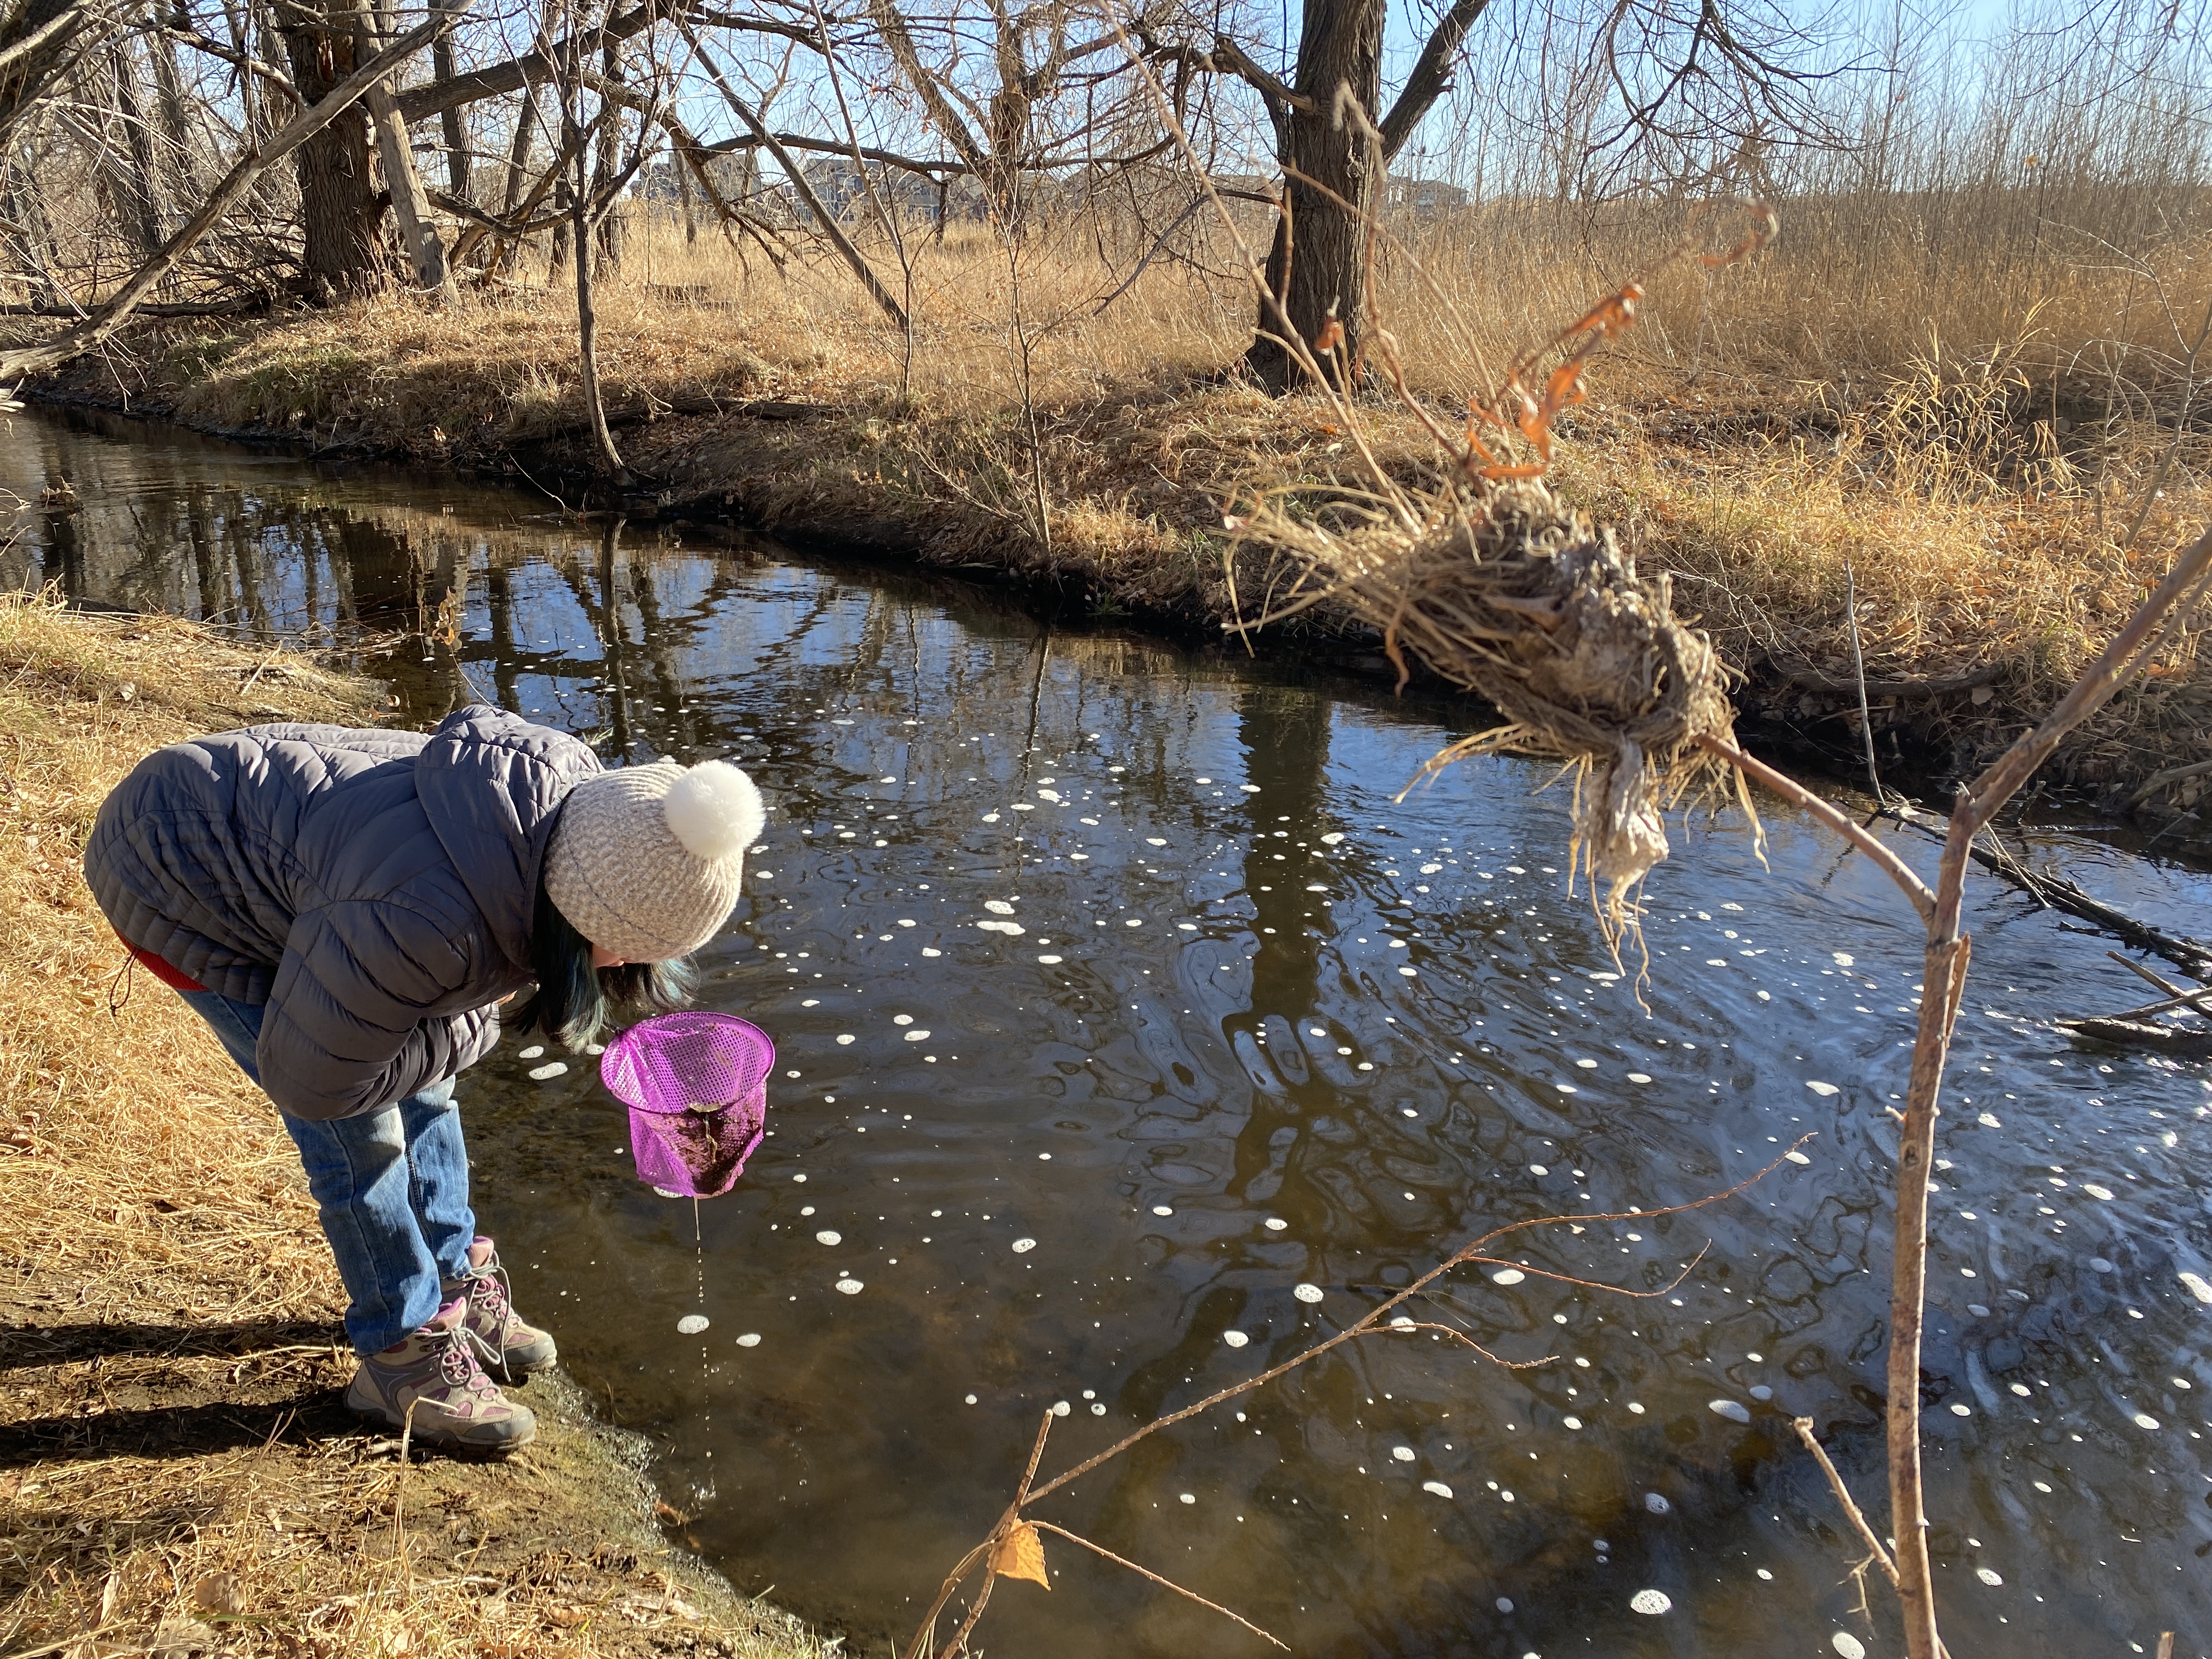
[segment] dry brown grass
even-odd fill
[[[2188,364],[2186,348],[2212,291],[2203,238],[2143,244],[2123,258],[1998,201],[1975,221],[1954,203],[1882,212],[1842,200],[1810,204],[1748,270],[1662,272],[1635,334],[1592,367],[1592,404],[1563,434],[1554,480],[1571,501],[1623,526],[1646,562],[1682,575],[1681,596],[1775,712],[1819,725],[1850,711],[1808,684],[1844,660],[1845,561],[1867,605],[1870,675],[1938,682],[1982,664],[2004,666],[1979,701],[1881,712],[1963,764],[2075,673],[2206,508],[2212,441],[2199,419],[2175,435],[2176,407],[2212,363]],[[601,296],[602,374],[618,413],[769,398],[819,406],[809,422],[700,416],[623,426],[619,440],[641,469],[710,510],[726,502],[770,527],[851,532],[945,563],[1048,577],[1131,614],[1224,619],[1223,511],[1270,491],[1317,498],[1351,477],[1345,432],[1316,400],[1271,401],[1223,376],[1249,336],[1251,307],[1236,280],[1163,260],[1098,315],[1139,250],[1044,233],[1020,252],[1026,366],[1011,326],[1013,284],[1006,247],[976,226],[912,238],[914,337],[900,336],[834,264],[746,272],[711,234],[690,246],[665,225],[633,238],[633,257]],[[248,326],[197,325],[151,337],[145,389],[199,422],[282,429],[431,459],[483,461],[577,420],[571,317],[556,291],[525,288],[441,315],[401,300]],[[1680,230],[1680,215],[1650,208],[1571,227],[1535,210],[1398,223],[1381,260],[1382,307],[1417,394],[1449,419],[1520,346],[1544,337]],[[2203,738],[2210,690],[2189,653],[2077,738],[2057,772],[2081,782],[2142,778]],[[1433,452],[1411,416],[1380,404],[1365,411],[1370,444],[1388,467],[1417,479]],[[2164,489],[2131,544],[2127,531],[2161,465]],[[1050,536],[1037,523],[1031,461],[1046,478]],[[1036,408],[1039,455],[1030,455],[1023,389]],[[896,288],[899,268],[879,237],[872,253]]]
[[[81,882],[78,850],[102,796],[148,750],[195,732],[276,716],[365,722],[379,698],[365,684],[325,672],[296,654],[247,653],[173,619],[75,615],[42,599],[0,598],[0,1198],[9,1243],[0,1273],[0,1650],[90,1658],[124,1654],[511,1656],[635,1652],[665,1643],[764,1659],[814,1659],[823,1650],[785,1616],[746,1604],[667,1556],[642,1518],[649,1496],[562,1384],[532,1389],[545,1428],[532,1450],[495,1468],[435,1461],[405,1468],[331,1403],[352,1367],[337,1328],[342,1297],[292,1151],[270,1109],[179,1000],[143,974],[111,1014],[121,951]]]

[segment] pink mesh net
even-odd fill
[[[764,1131],[766,1079],[775,1056],[773,1043],[760,1029],[734,1016],[687,1011],[641,1020],[608,1046],[602,1057],[602,1077],[608,1088],[628,1106],[634,1156],[639,1179],[677,1195],[703,1197],[720,1194],[734,1185]]]

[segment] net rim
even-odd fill
[[[773,1070],[776,1052],[773,1039],[757,1025],[739,1017],[714,1011],[684,1010],[641,1019],[607,1044],[599,1059],[602,1084],[629,1110],[655,1116],[673,1116],[690,1108],[665,1109],[641,1097],[630,1081],[645,1071],[644,1056],[659,1038],[722,1032],[759,1053],[759,1076],[738,1099],[725,1103],[717,1109],[730,1109],[750,1104],[763,1106],[767,1081]]]

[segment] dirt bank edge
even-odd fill
[[[158,416],[207,434],[331,459],[404,462],[527,483],[562,498],[712,535],[719,524],[1011,586],[1056,610],[1208,645],[1271,577],[1259,555],[1243,553],[1233,587],[1224,562],[1223,505],[1259,490],[1331,489],[1328,411],[1212,379],[1111,392],[1067,409],[1040,411],[1054,530],[1041,538],[1026,486],[993,423],[886,406],[879,387],[845,388],[751,359],[710,388],[693,376],[617,401],[617,439],[638,479],[619,492],[599,484],[575,411],[563,402],[540,408],[500,363],[460,368],[434,352],[402,362],[397,345],[364,344],[341,376],[309,348],[315,325],[272,319],[208,349],[185,331],[155,325],[127,381],[106,364],[79,363],[27,392],[58,405]],[[1884,778],[1935,805],[2045,711],[2072,672],[2054,660],[2048,628],[1972,650],[1972,661],[1873,669],[1868,690]],[[2212,845],[2197,797],[2212,781],[2173,774],[2212,742],[2212,687],[2172,682],[2132,688],[2059,750],[2046,776],[2111,815],[2160,832],[2168,846]],[[1745,740],[1787,763],[1860,776],[1856,688],[1836,656],[1834,617],[1759,613],[1715,637],[1740,679],[1734,695]],[[1260,651],[1371,676],[1395,676],[1373,631],[1324,606],[1244,641]],[[1373,440],[1386,465],[1418,474],[1421,444],[1384,422]],[[1633,492],[1584,480],[1607,511],[1638,512]],[[1734,544],[1715,542],[1697,555],[1728,580]],[[1694,530],[1674,525],[1657,555],[1671,561]],[[1745,468],[1743,507],[1759,512],[1757,467]]]
[[[646,1478],[650,1444],[598,1421],[577,1386],[556,1371],[526,1387],[542,1429],[532,1447],[500,1464],[414,1455],[345,1413],[337,1395],[353,1369],[337,1319],[342,1299],[289,1142],[270,1111],[178,1000],[142,975],[115,977],[120,957],[76,870],[82,836],[105,790],[145,751],[192,732],[273,718],[370,721],[381,694],[294,653],[242,651],[175,618],[83,615],[13,597],[0,612],[0,1194],[13,1246],[0,1255],[0,1508],[9,1547],[0,1561],[0,1650],[301,1656],[721,1653],[761,1659],[820,1659],[833,1650],[787,1615],[745,1598],[668,1539],[683,1518],[658,1503]]]

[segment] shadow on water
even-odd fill
[[[872,1652],[908,1632],[945,1566],[997,1516],[1043,1409],[1057,1408],[1048,1472],[1339,1328],[1463,1237],[1510,1221],[1582,1214],[1507,1241],[1524,1275],[1468,1273],[1425,1311],[1525,1369],[1506,1370],[1424,1334],[1370,1338],[1151,1442],[1045,1503],[1044,1516],[1234,1607],[1315,1655],[1825,1653],[1837,1631],[1893,1651],[1887,1609],[1863,1618],[1831,1499],[1787,1431],[1800,1413],[1833,1430],[1844,1472],[1878,1515],[1887,1188],[1919,967],[1917,933],[1880,878],[1808,823],[1778,817],[1763,868],[1737,823],[1697,823],[1650,881],[1652,978],[1641,1004],[1564,879],[1565,805],[1538,768],[1492,760],[1393,799],[1465,711],[1119,635],[1066,631],[969,586],[751,544],[693,549],[666,530],[565,521],[520,496],[371,469],[334,473],[177,436],[16,419],[0,482],[27,498],[65,475],[84,510],[32,523],[1,557],[0,580],[212,618],[257,641],[309,637],[359,653],[415,722],[479,696],[586,736],[605,760],[734,756],[774,805],[732,925],[702,957],[708,1003],[757,1019],[778,1041],[769,1134],[736,1192],[692,1213],[633,1179],[623,1117],[582,1061],[509,1045],[463,1082],[483,1215],[577,1375],[665,1448],[660,1475],[698,1548]],[[2048,1020],[2134,994],[2101,941],[1978,884],[1976,963],[1941,1151],[1923,1404],[1942,1594],[1954,1650],[2048,1656],[2212,1645],[2212,1320],[2181,1275],[2212,1276],[2212,1092],[2203,1068],[2075,1049]],[[988,1645],[1086,1656],[1261,1650],[1207,1613],[1055,1544],[1054,1592],[1012,1583],[994,1597]],[[2035,842],[2115,902],[2202,927],[2212,883],[2109,834],[2050,829]],[[1712,1210],[1652,1215],[1742,1181],[1810,1133],[1802,1158]]]

